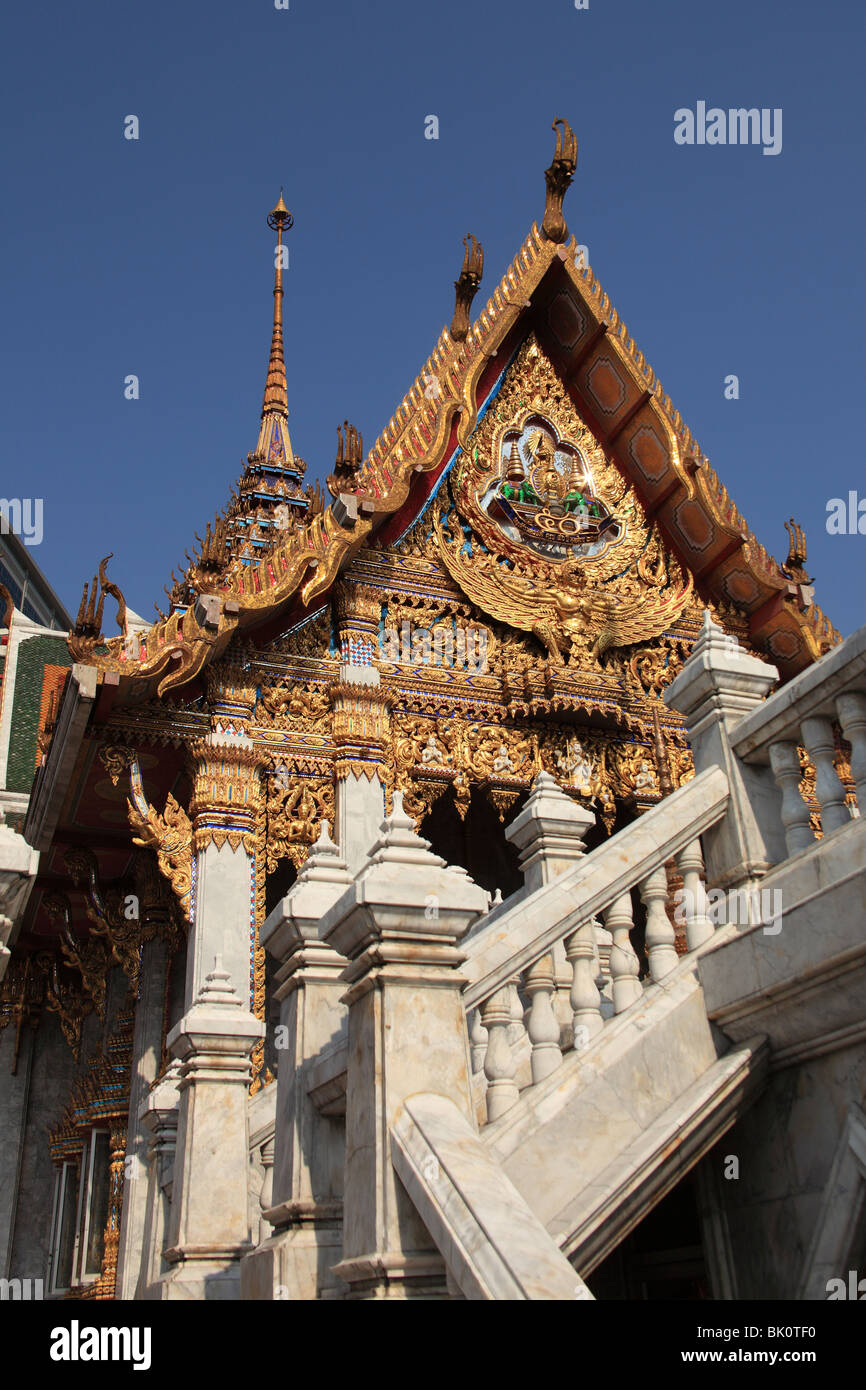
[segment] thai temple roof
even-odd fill
[[[541,228],[535,223],[481,313],[470,323],[469,310],[484,265],[480,246],[471,237],[457,289],[457,308],[450,328],[443,328],[430,355],[391,418],[365,456],[360,435],[347,423],[328,485],[330,506],[320,488],[300,487],[306,465],[292,450],[283,341],[282,256],[276,258],[272,336],[258,441],[227,508],[198,540],[200,548],[170,592],[170,611],[144,632],[106,639],[101,632],[101,602],[116,586],[86,592],[70,643],[74,659],[94,665],[118,687],[115,699],[139,699],[183,690],[241,634],[247,642],[299,621],[319,604],[361,548],[393,544],[417,518],[443,474],[468,446],[486,400],[526,337],[533,333],[555,364],[584,422],[639,495],[647,513],[708,600],[734,606],[748,617],[750,639],[788,679],[841,639],[794,573],[774,559],[753,534],[604,290],[562,217],[562,199],[576,165],[576,142],[567,124],[558,120],[557,149],[547,179],[547,207]],[[281,239],[293,220],[281,196],[267,221]]]

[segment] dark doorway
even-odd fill
[[[694,1176],[690,1173],[670,1192],[593,1272],[585,1281],[597,1300],[707,1300],[712,1298],[710,1282],[704,1258]]]
[[[500,888],[503,900],[522,887],[523,881],[518,864],[517,852],[505,837],[505,826],[484,793],[476,787],[472,792],[465,818],[461,820],[449,791],[440,797],[421,824],[420,834],[430,841],[432,850],[450,864],[462,866],[476,883],[491,893]],[[526,801],[524,793],[511,809],[508,816],[509,822],[519,813]]]

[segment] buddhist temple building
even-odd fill
[[[81,1299],[674,1298],[824,1298],[826,1281],[866,1258],[866,1234],[853,1193],[863,1176],[865,1054],[855,986],[866,970],[862,913],[866,682],[863,631],[844,641],[815,601],[802,531],[792,520],[783,563],[761,546],[588,265],[562,211],[578,157],[572,128],[557,119],[543,215],[481,307],[482,247],[467,236],[452,321],[369,450],[355,424],[341,423],[325,486],[309,483],[293,445],[283,346],[283,256],[277,254],[265,395],[245,468],[216,519],[188,518],[196,547],[167,586],[167,611],[148,625],[125,608],[122,554],[100,563],[58,653],[7,766],[29,759],[0,839],[0,1110],[0,1277],[44,1280],[45,1297]],[[758,1176],[781,1127],[789,1133],[791,1170],[774,1184]],[[267,223],[283,248],[294,220],[281,193]]]

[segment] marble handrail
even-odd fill
[[[866,691],[866,624],[800,675],[770,696],[731,729],[730,742],[738,757],[749,763],[767,764],[770,760],[769,752],[771,744],[796,738],[804,718],[816,717],[833,718],[838,697],[854,692],[862,694]]]
[[[798,748],[803,745],[816,772],[815,792],[820,808],[822,834],[826,835],[846,826],[866,802],[866,625],[791,682],[771,696],[731,729],[730,742],[734,754],[746,763],[770,765],[781,794],[781,816],[789,856],[811,847],[815,839],[810,810],[799,789],[804,774]],[[842,734],[851,747],[850,769],[856,792],[850,799],[838,774],[834,721],[838,721]]]
[[[517,895],[466,943],[467,958],[461,970],[470,982],[463,996],[468,1010],[474,1010],[470,1033],[473,1067],[485,1075],[487,1120],[494,1121],[519,1099],[521,1054],[529,1044],[529,1079],[522,1068],[524,1085],[541,1082],[562,1064],[564,1045],[582,1051],[603,1028],[606,1017],[598,984],[606,985],[599,947],[601,933],[595,915],[603,912],[609,941],[610,1006],[617,1015],[642,998],[638,961],[630,941],[633,888],[638,887],[647,912],[645,940],[651,981],[662,981],[677,965],[674,928],[667,913],[669,889],[665,864],[674,858],[683,879],[682,905],[688,950],[695,950],[711,938],[714,929],[708,915],[699,835],[723,818],[729,802],[728,778],[720,768],[710,768],[572,867],[526,896]],[[572,975],[568,999],[572,1023],[563,1030],[556,1006],[557,982],[553,948],[561,940]],[[530,1002],[525,1024],[520,990]]]
[[[544,956],[555,943],[571,935],[578,927],[612,906],[635,886],[687,848],[724,815],[728,804],[728,778],[721,768],[710,768],[683,786],[551,882],[504,907],[462,945],[467,957],[460,969],[469,982],[464,994],[467,1009],[472,1009]]]

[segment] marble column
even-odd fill
[[[335,837],[350,873],[355,874],[366,861],[366,857],[377,838],[385,810],[383,764],[390,733],[389,719],[390,707],[380,683],[380,674],[374,663],[379,653],[379,626],[382,603],[381,593],[371,586],[343,579],[335,588],[335,611],[341,655],[338,680],[329,690],[333,708],[333,736],[335,747]]]
[[[487,909],[487,895],[464,871],[449,868],[414,831],[414,822],[402,809],[402,794],[395,790],[393,814],[384,821],[370,860],[347,892],[325,916],[321,926],[322,939],[347,958],[345,1000],[349,1007],[343,1241],[343,1259],[335,1271],[348,1285],[350,1299],[448,1297],[445,1264],[392,1166],[391,1129],[402,1102],[416,1091],[429,1089],[432,1075],[438,1093],[452,1100],[474,1128],[467,1028],[459,967],[464,957],[457,945],[473,921]]]
[[[146,1158],[146,1200],[139,1274],[133,1297],[140,1299],[160,1296],[161,1290],[158,1281],[169,1273],[171,1267],[164,1257],[170,1217],[178,1122],[179,1096],[178,1088],[180,1063],[174,1058],[158,1082],[149,1090],[141,1108],[139,1122],[148,1143]]]
[[[184,1015],[169,1035],[168,1047],[181,1062],[177,1147],[166,1260],[175,1267],[162,1283],[162,1298],[238,1298],[241,1255],[251,1249],[248,1201],[249,1153],[248,1093],[251,1052],[266,1030],[252,1012],[255,903],[254,864],[262,805],[261,769],[265,758],[247,734],[256,696],[254,682],[242,664],[218,662],[207,671],[207,690],[212,732],[190,746],[194,790],[190,806],[194,840],[195,870],[191,925],[188,938]]]
[[[350,873],[355,873],[363,866],[377,837],[385,811],[385,799],[382,779],[384,748],[389,732],[389,707],[380,685],[380,673],[373,665],[344,665],[339,667],[339,681],[332,686],[330,692],[333,705],[333,735],[336,749],[335,770],[335,837]]]
[[[345,957],[319,938],[319,924],[326,912],[348,891],[352,882],[343,859],[329,835],[327,822],[323,822],[321,833],[290,892],[268,917],[262,932],[262,943],[280,964],[276,979],[282,1037],[279,1057],[271,1199],[262,1215],[276,1229],[242,1263],[242,1298],[311,1300],[334,1295],[345,1288],[331,1272],[342,1254],[342,1206],[345,1120],[342,1115],[322,1113],[308,1092],[312,1069],[325,1053],[346,1044],[347,1010],[343,1002]]]
[[[149,1135],[141,1120],[141,1112],[159,1070],[162,1055],[167,973],[171,956],[170,940],[173,929],[168,886],[159,873],[151,855],[142,854],[137,865],[136,884],[143,937],[131,1061],[129,1119],[125,1150],[125,1178],[118,1257],[116,1289],[119,1298],[133,1298],[141,1275],[145,1230],[148,1214],[148,1161]]]
[[[724,633],[706,610],[702,630],[688,662],[664,694],[665,704],[683,714],[697,774],[719,765],[729,778],[730,804],[724,819],[702,836],[708,885],[722,890],[751,888],[773,865],[787,857],[781,818],[781,797],[770,769],[742,763],[731,750],[729,733],[742,718],[764,700],[779,676],[776,668],[745,652],[734,638]]]
[[[119,1298],[132,1298],[139,1278],[147,1207],[147,1162],[148,1134],[141,1124],[140,1113],[151,1084],[155,1081],[161,1057],[167,946],[163,940],[145,942],[142,948],[142,969],[138,1000],[136,1005],[131,1064],[129,1122],[126,1145],[124,1196],[122,1209],[116,1290]]]

